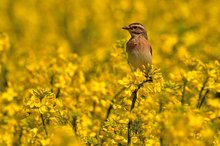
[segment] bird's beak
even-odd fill
[[[129,26],[126,26],[122,27],[122,29],[129,30],[131,28]]]

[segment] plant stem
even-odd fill
[[[107,111],[106,117],[104,121],[107,121],[108,117],[109,118],[111,111],[113,107],[113,100],[115,100],[126,88],[127,87],[123,87],[120,91],[119,89],[119,92],[117,92],[111,101],[110,105]]]
[[[198,106],[199,110],[200,109],[205,100],[206,97],[209,92],[209,90],[206,90],[205,94],[204,95],[201,100],[200,104]]]
[[[104,124],[108,119],[110,115],[111,111],[113,107],[113,102],[126,88],[127,87],[123,87],[122,89],[118,91],[112,99],[110,103],[110,105],[107,111],[106,118],[105,117],[104,121],[102,121],[100,128],[97,134],[97,138],[99,135],[100,133]],[[100,145],[102,146],[104,141],[99,138],[98,137],[99,140]]]
[[[187,81],[188,80],[184,79],[183,84],[182,96],[181,101],[182,106],[184,104],[184,100],[185,92]]]
[[[146,80],[136,86],[139,86],[133,91],[131,96],[133,97],[131,106],[130,110],[130,114],[131,113],[135,106],[135,105],[137,98],[137,94],[138,90],[142,87],[144,83],[148,82],[152,82],[152,79],[148,79],[150,80]],[[131,135],[132,130],[131,129],[132,125],[132,121],[133,120],[129,119],[128,125],[128,129],[127,144],[128,146],[131,145],[131,140],[132,136]]]
[[[202,98],[202,94],[208,81],[209,77],[206,77],[205,81],[204,81],[201,89],[199,93],[199,97],[198,101],[197,108],[200,108],[202,104],[201,104],[203,96]],[[207,93],[206,92],[204,96],[207,96],[205,95],[209,93]],[[204,101],[203,100],[203,102],[204,102]]]
[[[132,121],[133,120],[129,119],[128,126],[128,131],[127,144],[128,146],[131,145],[131,136],[132,138],[131,133],[131,129]]]
[[[41,114],[41,118],[43,126],[46,136],[48,136],[48,134],[46,126],[44,119],[43,114]]]
[[[135,106],[135,105],[137,98],[137,92],[140,87],[138,87],[132,94],[133,99],[132,100],[131,109],[130,107],[130,112],[132,112],[132,111]],[[133,120],[129,119],[128,126],[128,135],[127,139],[128,139],[127,145],[130,145],[131,143],[131,136],[132,138],[131,133],[131,129],[132,121]]]
[[[60,88],[57,89],[56,98],[59,98],[61,90]]]

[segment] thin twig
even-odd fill
[[[185,92],[187,81],[185,78],[183,82],[183,87],[181,101],[182,106],[184,104],[184,100]]]
[[[201,100],[200,104],[198,106],[199,110],[200,109],[205,100],[208,93],[209,93],[209,89],[208,91],[207,89],[204,95]]]
[[[133,123],[131,119],[129,119],[128,126],[128,132],[127,141],[128,139],[127,144],[129,146],[131,143],[131,136],[132,138],[131,133],[131,127],[132,123]],[[135,106],[135,105],[137,98],[137,92],[139,88],[138,88],[132,93],[132,97],[133,97],[131,106],[130,111],[131,112]]]
[[[199,97],[198,101],[197,108],[200,108],[200,104],[202,99],[202,94],[208,81],[209,77],[206,77],[206,78],[199,93]]]
[[[57,89],[56,98],[59,98],[61,90],[61,88],[59,88]]]
[[[107,121],[110,115],[111,111],[113,107],[113,102],[126,88],[127,87],[123,87],[122,89],[118,91],[112,99],[110,103],[110,105],[107,111],[106,118],[102,121],[99,131],[97,132],[97,136],[99,140],[100,145],[102,146],[104,141],[99,138],[99,135],[105,122]]]
[[[21,145],[22,141],[21,140],[23,135],[23,131],[22,126],[21,128],[19,124],[19,127],[17,128],[19,128],[17,132],[18,132],[18,138],[17,145]],[[15,145],[16,145],[16,144],[15,143]]]
[[[119,93],[118,91],[116,95],[115,93],[115,95],[112,100],[111,99],[110,105],[107,111],[106,117],[104,121],[107,121],[108,117],[109,118],[111,111],[113,107],[113,102],[126,88],[127,87],[123,87],[120,91],[119,89]]]
[[[138,87],[138,88],[134,90],[131,97],[133,97],[131,106],[130,111],[131,112],[135,106],[135,105],[137,98],[137,91],[138,91],[140,87]]]
[[[77,116],[72,116],[72,119],[71,124],[73,129],[75,133],[76,136],[77,134]]]
[[[160,135],[160,140],[159,138],[160,142],[160,146],[164,146],[164,141],[162,137]]]
[[[41,114],[41,118],[43,126],[46,136],[48,136],[48,134],[46,126],[44,119],[43,114]]]
[[[159,141],[160,139],[160,146],[164,146],[164,144],[163,135],[161,133],[163,133],[164,128],[161,124],[160,130],[160,136]],[[163,109],[163,104],[161,100],[160,99],[159,106],[159,111],[157,112],[161,113]]]
[[[2,68],[0,70],[1,74],[2,72],[0,79],[0,91],[2,91],[6,90],[6,89],[8,86],[7,73],[8,73],[7,69],[1,61],[0,64],[1,66],[2,64]]]
[[[133,120],[129,119],[128,126],[128,130],[127,143],[128,146],[131,145],[131,136],[132,138],[131,133],[131,129],[132,121]]]
[[[152,82],[152,79],[147,80],[149,79],[146,80],[141,83],[137,85],[139,86],[132,92],[132,97],[133,97],[131,106],[130,111],[131,113],[133,109],[134,109],[137,98],[137,93],[141,87],[142,87],[144,83],[148,82]],[[128,125],[128,129],[127,144],[128,146],[131,145],[131,137],[132,139],[131,133],[131,129],[132,121],[133,120],[129,119]]]

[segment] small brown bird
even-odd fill
[[[131,37],[127,43],[126,46],[126,51],[128,55],[128,62],[131,67],[132,71],[136,71],[138,67],[141,71],[143,71],[145,67],[147,75],[150,71],[151,66],[152,62],[152,48],[148,39],[147,33],[143,25],[139,23],[133,23],[128,26],[123,27],[122,29],[128,30],[131,36]]]

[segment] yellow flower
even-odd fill
[[[38,107],[42,106],[41,105],[40,99],[34,96],[33,95],[27,103],[28,106],[29,104],[30,108]]]
[[[31,129],[30,131],[34,138],[38,133],[38,129],[36,128]]]
[[[48,107],[44,105],[40,107],[39,110],[41,114],[47,113],[48,111]]]

